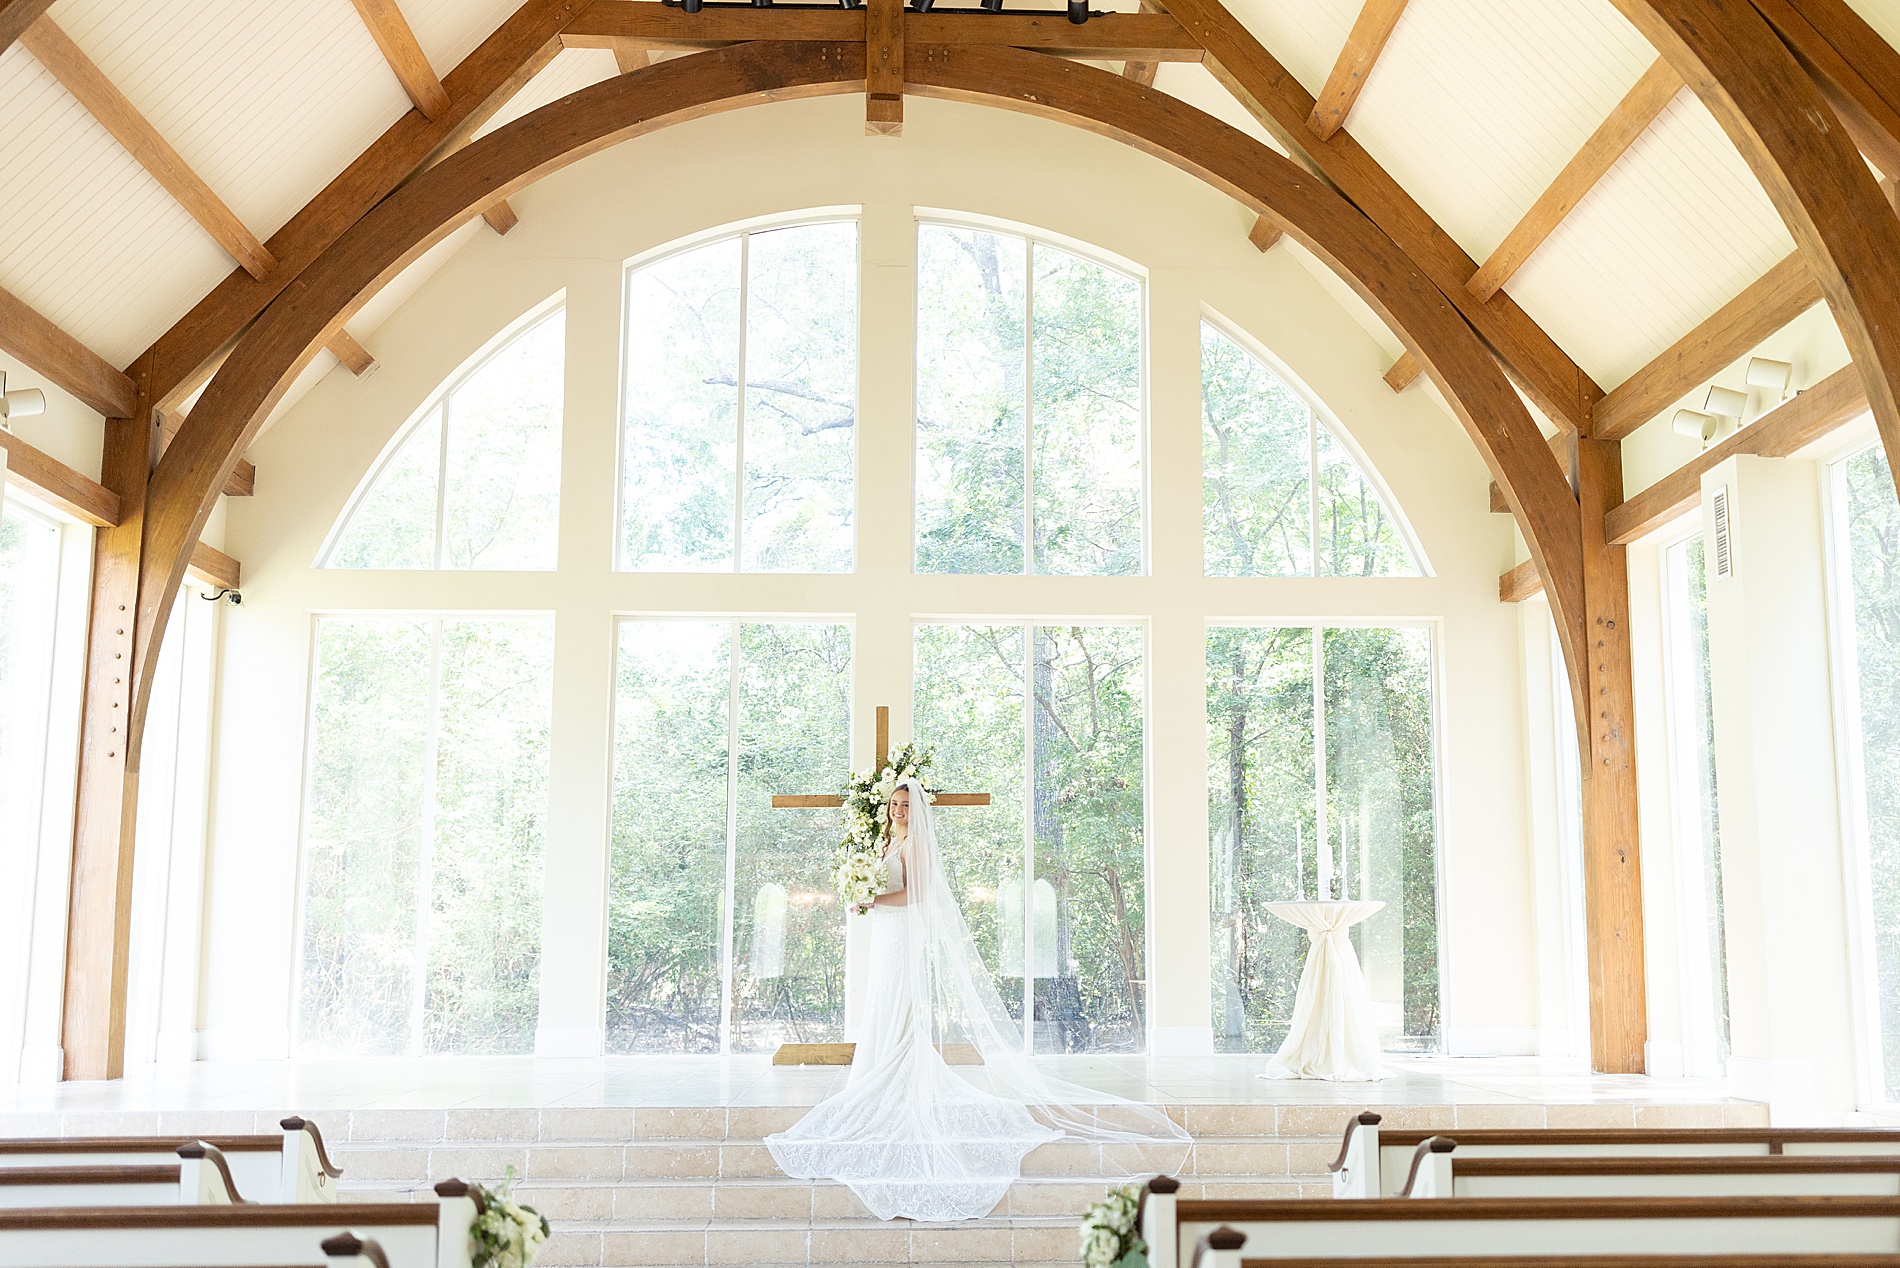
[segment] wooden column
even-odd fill
[[[101,482],[121,499],[119,524],[96,530],[77,787],[62,1027],[63,1073],[66,1079],[115,1079],[123,1075],[134,836],[138,777],[138,727],[134,720],[134,648],[146,485],[151,467],[152,441],[149,358],[131,370],[138,392],[132,417],[106,420]]]
[[[1645,1072],[1646,996],[1628,584],[1626,547],[1607,545],[1603,517],[1622,500],[1621,446],[1617,441],[1579,439],[1575,468],[1582,525],[1587,696],[1578,717],[1592,1068],[1603,1073]]]

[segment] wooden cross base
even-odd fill
[[[820,1043],[816,1044],[783,1044],[774,1055],[772,1064],[776,1066],[845,1066],[851,1064],[855,1051],[855,1043]],[[965,1043],[939,1045],[939,1050],[948,1065],[984,1065],[981,1054],[973,1045]]]

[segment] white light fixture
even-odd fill
[[[23,389],[10,392],[6,391],[6,373],[0,370],[0,425],[9,425],[13,418],[41,415],[45,412],[46,404],[44,393],[37,389]]]
[[[1748,387],[1768,390],[1776,393],[1781,400],[1786,400],[1790,394],[1794,366],[1789,362],[1751,356],[1748,362],[1745,374]]]
[[[1677,434],[1696,441],[1705,447],[1732,428],[1734,420],[1717,414],[1687,409],[1678,409],[1672,417],[1672,428]]]
[[[1713,385],[1707,389],[1703,408],[1706,412],[1740,421],[1747,407],[1748,397],[1746,392]]]

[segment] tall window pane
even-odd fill
[[[300,1049],[308,1053],[531,1052],[537,1011],[541,857],[546,802],[547,738],[551,700],[552,623],[546,620],[331,617],[318,620],[305,855]]]
[[[411,427],[357,495],[321,564],[333,568],[402,569],[550,570],[557,566],[565,359],[565,313],[559,309],[523,330],[454,383]]]
[[[1024,572],[1026,300],[1027,254],[1019,240],[952,226],[918,226],[917,487],[917,571],[1002,575]]]
[[[854,567],[854,532],[858,261],[856,222],[832,221],[736,235],[632,269],[629,273],[619,568],[631,570],[848,572]]]
[[[0,874],[9,879],[0,890],[0,962],[8,966],[0,981],[0,1081],[10,1083],[20,1075],[23,1046],[27,1043],[28,975],[36,933],[34,911],[45,822],[55,643],[60,602],[60,530],[53,521],[23,508],[17,495],[8,497],[0,514]]]
[[[1204,573],[1210,576],[1412,576],[1420,570],[1379,493],[1341,442],[1319,420],[1309,405],[1235,340],[1209,322],[1202,325]]]
[[[1349,628],[1325,630],[1323,652],[1326,712],[1326,787],[1330,846],[1336,846],[1343,895],[1385,902],[1384,908],[1353,931],[1383,1040],[1389,1048],[1434,1049],[1439,1026],[1435,764],[1430,638],[1426,629]]]
[[[942,861],[983,959],[1006,1006],[1019,1023],[1022,1015],[1024,946],[1023,893],[1026,789],[1024,690],[1027,629],[1021,625],[972,626],[924,624],[915,629],[914,734],[935,748],[934,779],[945,790],[989,792],[991,806],[946,808],[935,817]],[[1053,959],[1052,939],[1043,957]]]
[[[918,287],[916,568],[923,572],[1131,575],[1142,571],[1142,283],[1065,251],[1013,235],[948,225],[920,224],[918,231]]]
[[[842,785],[849,760],[850,633],[847,627],[827,624],[626,620],[619,626],[607,1019],[609,1052],[768,1052],[787,1042],[825,1042],[843,1037],[844,928],[828,876],[837,827],[834,813],[771,808],[775,794],[826,791]]]
[[[1210,891],[1212,926],[1212,1011],[1216,1049],[1225,1052],[1275,1051],[1286,1036],[1305,951],[1305,936],[1294,926],[1271,916],[1264,904],[1316,894],[1313,632],[1305,627],[1286,628],[1213,628],[1207,633]]]
[[[1146,983],[1142,632],[1126,626],[921,625],[916,632],[916,735],[938,752],[943,785],[993,793],[988,811],[943,810],[946,863],[969,911],[982,950],[1015,1017],[1028,1005],[1034,1018],[1033,1045],[1038,1052],[1127,1052],[1145,1047]]]
[[[1679,917],[1683,925],[1688,1056],[1693,1074],[1719,1078],[1730,1051],[1718,794],[1715,762],[1704,541],[1700,533],[1664,550],[1667,694],[1667,717],[1670,735],[1678,883],[1684,897]]]
[[[1436,852],[1435,752],[1429,632],[1419,628],[1216,628],[1208,632],[1210,861],[1216,1042],[1222,1051],[1274,1051],[1285,1037],[1307,946],[1306,936],[1264,910],[1265,903],[1295,898],[1347,897],[1382,901],[1385,908],[1352,931],[1385,1047],[1401,1051],[1436,1048],[1439,1018]]]
[[[1202,324],[1204,558],[1207,576],[1291,576],[1311,574],[1312,494],[1308,456],[1310,412],[1305,403],[1215,327]]]
[[[1884,453],[1877,444],[1839,463],[1836,488],[1845,493],[1847,551],[1851,569],[1853,650],[1856,663],[1860,771],[1859,786],[1868,851],[1872,927],[1886,1100],[1900,1087],[1900,508]]]

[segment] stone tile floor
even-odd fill
[[[247,1110],[294,1106],[302,1113],[321,1110],[668,1106],[796,1106],[816,1104],[842,1083],[847,1071],[833,1067],[774,1067],[767,1056],[632,1056],[573,1060],[520,1057],[377,1058],[198,1062],[136,1067],[118,1081],[0,1086],[0,1114]],[[1259,1079],[1268,1059],[1264,1054],[1194,1057],[1100,1056],[1043,1058],[1040,1063],[1062,1079],[1129,1099],[1171,1104],[1390,1105],[1703,1105],[1731,1100],[1720,1081],[1591,1073],[1582,1058],[1474,1058],[1396,1055],[1387,1057],[1393,1077],[1375,1084]],[[981,1067],[963,1067],[966,1076],[981,1081]]]

